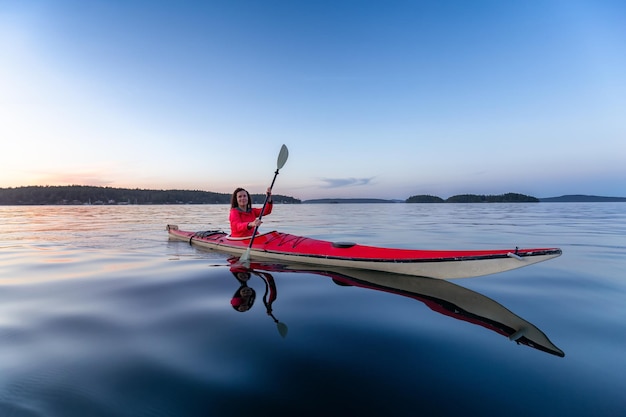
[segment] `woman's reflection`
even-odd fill
[[[248,286],[248,282],[251,277],[251,273],[244,271],[232,271],[231,267],[231,271],[239,283],[239,287],[232,297],[231,302],[232,307],[237,311],[242,312],[248,311],[253,305],[256,298],[256,293],[254,289]]]
[[[248,285],[252,276],[258,276],[263,282],[265,286],[265,291],[263,297],[263,303],[266,309],[267,316],[270,316],[277,325],[279,333],[284,337],[287,335],[287,326],[276,318],[273,313],[272,305],[277,297],[276,285],[273,277],[270,273],[253,270],[238,265],[234,265],[229,269],[239,283],[239,287],[231,299],[231,305],[236,311],[243,312],[250,310],[252,307],[256,298],[256,291]]]

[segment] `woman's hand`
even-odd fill
[[[248,223],[248,228],[251,229],[260,226],[262,223],[262,221],[258,218],[253,221]]]

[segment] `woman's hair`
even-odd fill
[[[249,192],[243,188],[239,187],[234,190],[234,191],[231,197],[231,208],[236,208],[238,207],[237,198],[237,194],[241,191],[245,191],[248,197],[248,203],[246,207],[246,209],[250,209],[251,207],[251,200]]]

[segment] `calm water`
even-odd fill
[[[441,249],[532,247],[561,247],[562,257],[526,268],[490,276],[441,282],[416,278],[412,282],[429,294],[393,288],[403,277],[322,274],[302,271],[257,271],[247,283],[257,293],[253,307],[247,312],[235,311],[230,301],[240,284],[230,270],[227,256],[169,240],[163,227],[172,222],[187,230],[227,229],[227,206],[152,206],[0,207],[0,416],[419,416],[624,416],[626,406],[626,203],[566,204],[437,205],[395,204],[278,206],[262,227],[313,237],[395,247]],[[475,311],[459,313],[451,294],[488,304],[499,312],[530,322],[566,355],[562,357],[512,341]]]

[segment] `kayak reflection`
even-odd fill
[[[317,274],[331,278],[336,284],[377,290],[404,296],[423,302],[432,310],[444,315],[481,326],[504,336],[517,343],[561,357],[565,356],[564,352],[554,345],[543,332],[531,323],[518,316],[494,300],[481,294],[445,280],[388,273],[376,271],[326,267],[320,269],[304,264],[284,264],[252,263],[247,267],[240,266],[238,258],[234,257],[227,260],[232,264],[230,272],[254,274],[261,277],[266,284],[266,292],[263,299],[268,313],[279,324],[272,312],[271,305],[277,298],[275,280],[269,272],[283,272]]]

